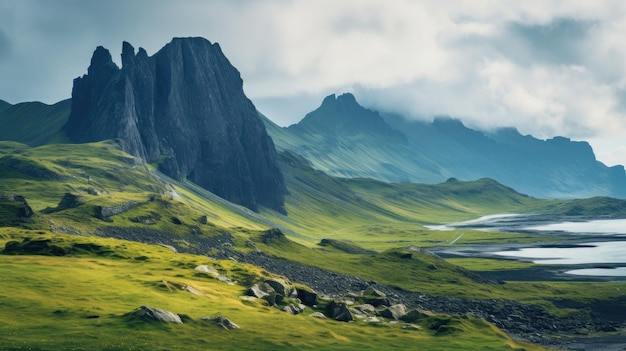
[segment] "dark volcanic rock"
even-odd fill
[[[75,79],[72,94],[72,111],[65,128],[69,138],[75,142],[88,142],[116,138],[122,139],[126,151],[150,163],[158,162],[160,170],[176,179],[187,179],[228,200],[257,211],[259,205],[284,212],[285,180],[277,165],[275,148],[253,104],[244,94],[240,75],[223,54],[218,44],[212,44],[204,38],[176,38],[151,57],[140,47],[137,54],[129,43],[123,42],[122,69],[115,65],[108,50],[98,47],[94,52],[87,75]]]

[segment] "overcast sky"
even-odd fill
[[[553,1],[539,0],[535,1],[297,0],[197,0],[179,1],[157,0],[0,0],[0,98],[11,103],[35,100],[52,103],[71,97],[72,79],[86,73],[93,50],[99,45],[108,48],[119,65],[122,40],[144,48],[151,56],[174,37],[199,35],[219,44],[232,63],[241,72],[246,93],[261,111],[281,126],[295,123],[320,104],[323,97],[332,93],[353,92],[361,104],[372,109],[397,112],[411,118],[430,120],[437,115],[448,115],[461,119],[467,126],[483,129],[514,125],[522,133],[544,139],[558,135],[591,142],[599,160],[609,165],[626,163],[626,1]]]

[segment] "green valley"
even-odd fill
[[[223,200],[192,183],[174,181],[122,151],[115,140],[89,144],[54,144],[34,148],[14,142],[0,142],[0,193],[5,194],[0,204],[3,226],[0,237],[5,251],[0,266],[7,289],[3,294],[1,328],[6,336],[7,349],[79,349],[83,348],[122,349],[272,349],[283,347],[302,349],[363,349],[374,343],[378,349],[410,348],[422,344],[433,350],[514,349],[541,349],[512,339],[485,320],[480,308],[493,308],[489,300],[511,310],[543,314],[548,320],[561,321],[565,330],[546,334],[542,342],[575,336],[572,325],[589,319],[594,310],[573,309],[569,306],[625,306],[620,289],[626,289],[626,284],[559,282],[493,282],[473,272],[492,269],[486,261],[442,259],[422,249],[451,243],[461,231],[432,231],[423,226],[471,219],[489,213],[550,211],[557,213],[594,211],[604,205],[623,215],[623,202],[607,199],[564,201],[533,199],[487,178],[470,183],[452,180],[436,185],[388,183],[366,179],[334,178],[312,168],[304,158],[289,152],[280,153],[280,163],[287,180],[286,215],[264,208],[259,214]],[[420,294],[427,297],[421,305],[433,308],[450,303],[455,309],[432,311],[415,323],[363,322],[348,323],[310,318],[312,312],[326,313],[329,300],[365,298],[341,283],[342,279],[364,285],[370,280],[400,303]],[[290,280],[332,294],[301,315],[291,315],[255,300],[241,299],[250,283],[275,275],[287,276]],[[539,235],[463,230],[463,240],[455,245],[539,242],[553,240]],[[183,326],[136,321],[131,312],[145,304],[187,316]],[[200,317],[222,313],[242,327],[238,330],[210,332],[211,338],[197,336],[213,327]],[[194,274],[193,266],[210,264],[237,283],[233,285]],[[44,251],[24,252],[10,250],[33,241],[46,242]],[[437,318],[444,318],[451,328],[437,332]],[[203,295],[181,291],[182,286],[191,286]],[[304,273],[295,274],[286,267],[300,267]],[[319,271],[328,276],[316,283]],[[325,284],[335,284],[338,289],[329,289]],[[468,310],[474,303],[478,311]],[[460,302],[445,302],[456,297]],[[288,324],[287,329],[273,327]]]

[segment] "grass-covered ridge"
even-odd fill
[[[53,142],[65,142],[66,138],[62,128],[69,117],[71,108],[71,100],[67,99],[52,105],[48,105],[40,102],[25,102],[12,105],[0,100],[0,140],[9,140],[16,141],[33,146],[37,146]]]
[[[421,345],[430,350],[513,350],[517,349],[538,350],[542,348],[516,342],[488,323],[472,317],[454,318],[438,316],[424,319],[417,327],[406,329],[403,324],[376,323],[370,324],[362,322],[350,323],[316,319],[309,316],[314,310],[310,308],[300,315],[293,315],[239,297],[246,291],[243,285],[231,285],[198,273],[193,268],[201,264],[213,266],[221,273],[239,282],[267,277],[268,273],[253,266],[227,261],[212,260],[204,256],[177,254],[166,248],[112,239],[8,230],[0,230],[0,247],[9,241],[36,240],[49,240],[61,247],[90,247],[99,249],[77,251],[66,256],[1,255],[0,271],[5,285],[12,287],[2,292],[0,331],[4,335],[0,349],[12,350],[45,349],[96,349],[153,350],[157,349],[214,350],[273,350],[287,348],[302,350],[332,349],[337,350],[364,350],[376,345],[377,350],[412,349]],[[152,306],[185,315],[185,323],[181,325],[142,322],[129,317],[129,313],[143,305]],[[200,320],[207,315],[224,315],[242,328],[227,331]],[[443,317],[450,326],[447,332],[437,332],[435,326]],[[192,294],[178,287],[190,286],[201,295]]]

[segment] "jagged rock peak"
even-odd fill
[[[349,93],[345,93],[338,96],[338,98],[334,93],[328,96],[322,101],[322,106],[333,106],[356,107],[361,107],[356,100],[353,94]]]
[[[88,70],[88,74],[97,74],[98,71],[115,71],[119,70],[118,66],[113,62],[112,57],[109,51],[102,46],[98,46],[94,52],[91,59],[90,66]]]
[[[231,65],[219,46],[203,38],[175,38],[151,57],[141,47],[136,54],[133,46],[127,42],[122,43],[122,69],[115,66],[108,51],[100,46],[96,49],[87,75],[74,80],[72,95],[72,110],[65,129],[72,142],[87,142],[117,138],[122,139],[126,151],[150,163],[157,163],[160,170],[177,179],[188,179],[224,198],[254,210],[260,205],[283,212],[285,188],[284,179],[277,165],[275,148],[253,104],[243,93],[243,82],[237,69]]]
[[[289,129],[298,132],[317,130],[326,134],[330,133],[339,136],[351,135],[363,132],[376,134],[399,139],[404,142],[407,138],[396,130],[392,128],[384,121],[379,112],[368,109],[360,105],[353,94],[349,93],[345,93],[338,96],[332,94],[324,98],[320,107],[306,115],[298,124],[290,126]]]
[[[122,67],[127,67],[130,63],[131,65],[135,57],[135,50],[133,46],[129,43],[125,41],[123,41],[122,46],[122,52],[121,56],[122,62]]]

